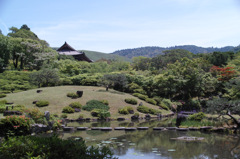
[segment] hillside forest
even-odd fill
[[[182,49],[165,50],[160,54],[153,57],[145,57],[141,56],[133,57],[131,62],[125,61],[121,59],[100,59],[92,63],[77,61],[73,58],[68,56],[60,55],[53,49],[49,45],[45,40],[41,40],[26,24],[20,28],[12,27],[7,35],[0,35],[0,95],[3,97],[8,94],[35,88],[65,85],[92,86],[99,86],[108,87],[123,92],[130,93],[135,96],[150,103],[174,112],[185,111],[201,111],[214,114],[223,115],[227,115],[234,119],[233,114],[239,114],[240,84],[240,52],[235,50],[223,52],[200,53],[194,54],[192,52]]]

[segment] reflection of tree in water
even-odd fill
[[[86,133],[87,134],[91,136],[96,136],[101,135],[105,133],[108,133],[103,131],[97,130],[87,130]]]

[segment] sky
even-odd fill
[[[89,50],[110,53],[117,50],[142,47],[147,46],[154,46],[167,47],[179,45],[195,45],[205,47],[213,47],[236,46],[240,45],[240,0],[0,0],[0,28],[5,36],[9,32],[9,28],[13,26],[19,28],[25,23],[32,31],[37,34],[39,38],[47,41],[51,47],[60,47],[66,41],[73,47],[78,50]]]

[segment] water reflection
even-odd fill
[[[169,131],[157,131],[152,129],[153,127],[162,126],[171,126],[171,119],[164,121],[158,121],[154,120],[150,121],[141,121],[133,122],[129,121],[115,122],[104,122],[86,123],[82,123],[79,125],[76,123],[69,123],[68,126],[100,127],[117,127],[122,126],[129,127],[133,126],[138,127],[146,126],[150,128],[147,130],[128,132],[123,130],[119,131],[114,131],[106,132],[98,130],[77,131],[70,133],[63,133],[63,138],[66,138],[74,136],[77,137],[83,137],[86,141],[86,145],[108,146],[113,149],[115,155],[121,159],[134,158],[154,158],[187,159],[195,159],[201,158],[214,159],[219,158],[224,159],[240,158],[240,137],[231,135],[211,133],[203,133],[199,131],[190,131],[184,132],[167,130]],[[182,137],[180,136],[199,137],[203,137],[204,140],[199,141],[195,141],[187,142],[189,141],[172,140],[172,138]]]

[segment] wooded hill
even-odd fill
[[[228,46],[220,48],[208,47],[209,48],[200,47],[193,45],[184,45],[182,46],[164,47],[144,47],[129,49],[120,50],[113,52],[114,55],[118,55],[129,58],[141,56],[148,57],[155,57],[156,55],[163,54],[163,51],[167,50],[182,49],[189,51],[195,54],[202,53],[222,52],[233,51],[235,52],[240,49],[239,45],[238,47]]]

